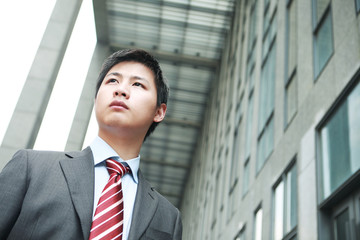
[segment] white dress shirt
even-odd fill
[[[93,216],[102,192],[105,186],[109,179],[109,174],[106,168],[105,160],[111,158],[115,160],[120,162],[125,163],[131,168],[132,174],[126,174],[121,178],[123,191],[124,211],[123,234],[122,240],[127,240],[130,228],[131,223],[134,204],[137,190],[138,178],[138,172],[140,160],[140,156],[133,159],[127,160],[125,161],[119,157],[117,153],[103,140],[99,137],[96,137],[94,141],[91,143],[90,147],[92,151],[94,159],[95,173],[94,201]]]

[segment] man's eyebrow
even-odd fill
[[[118,72],[112,72],[107,75],[106,76],[106,77],[111,76],[113,75],[118,77],[123,75]]]
[[[136,75],[134,75],[130,77],[131,79],[136,80],[142,80],[148,82],[150,81],[146,78],[141,77]],[[121,73],[117,72],[112,72],[107,75],[105,76],[107,77],[111,76],[122,77],[123,75]]]
[[[132,76],[131,78],[137,80],[142,80],[148,82],[148,79],[138,76],[134,75],[136,76]]]

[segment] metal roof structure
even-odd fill
[[[157,190],[176,206],[180,207],[183,192],[191,166],[204,118],[205,111],[211,90],[212,82],[217,78],[221,57],[231,23],[234,6],[234,0],[106,0],[93,0],[97,35],[98,41],[109,45],[112,50],[127,48],[140,48],[150,52],[159,60],[162,70],[170,85],[170,94],[166,118],[145,142],[141,151],[141,169],[145,176]]]

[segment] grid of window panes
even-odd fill
[[[333,52],[333,38],[331,12],[331,0],[313,0],[313,11],[314,33],[314,71],[315,79],[317,78],[326,64],[330,58]]]
[[[239,102],[237,103],[235,117],[235,128],[234,133],[233,146],[232,148],[233,152],[231,160],[230,177],[229,203],[228,210],[228,219],[230,219],[233,214],[235,210],[235,206],[236,204],[234,202],[235,196],[234,192],[236,187],[238,183],[238,165],[241,159],[240,158],[240,140],[242,135],[241,132],[242,107],[242,97],[241,97]]]
[[[284,173],[275,187],[273,195],[274,200],[273,219],[273,240],[280,240],[292,230],[297,224],[297,198],[296,165],[293,165],[288,171]]]
[[[271,5],[271,1],[265,10],[264,17],[264,26],[263,49],[263,64],[260,82],[260,92],[259,113],[258,132],[259,132],[257,153],[256,170],[259,171],[272,151],[273,147],[274,117],[273,116],[274,107],[275,81],[276,59],[276,45],[275,41],[277,24],[276,17],[276,9],[274,5]]]
[[[213,218],[211,228],[214,234],[216,223],[216,222],[218,214],[219,196],[219,194],[217,194],[217,190],[219,189],[220,185],[220,178],[221,168],[218,168],[217,172],[216,173],[216,179],[214,192],[213,197],[213,212],[212,210]]]
[[[247,118],[246,127],[244,159],[249,159],[251,151],[252,132],[253,112],[253,100],[255,69],[256,60],[255,62],[256,35],[256,31],[257,27],[256,28],[257,10],[257,0],[255,0],[250,7],[250,15],[249,19],[250,21],[249,25],[248,40],[248,50],[247,69],[246,71],[248,83],[248,97]]]
[[[296,74],[297,58],[297,9],[296,5],[298,0],[287,0],[286,26],[286,47],[285,76],[285,121],[286,127],[294,116],[297,110],[297,78]]]
[[[352,176],[355,172],[359,171],[360,167],[360,116],[359,112],[360,106],[360,85],[359,82],[356,86],[344,101],[333,114],[324,126],[320,129],[321,146],[322,194],[322,199],[326,198],[338,188],[343,183]]]
[[[238,84],[238,90],[240,90],[242,80],[243,66],[244,51],[245,43],[244,45],[245,37],[245,27],[246,19],[246,15],[245,13],[242,19],[241,36],[241,40],[239,48],[240,49],[239,60],[239,74],[238,79],[239,77]],[[245,3],[244,6],[243,4],[244,8],[245,8]],[[242,8],[241,11],[243,11]]]

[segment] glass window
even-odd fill
[[[272,151],[273,147],[273,138],[274,126],[273,122],[274,100],[275,88],[274,90],[275,80],[275,76],[276,46],[273,46],[265,63],[262,74],[261,79],[260,89],[259,124],[259,129],[258,150],[256,167],[257,171],[259,171]]]
[[[260,136],[258,144],[258,152],[257,157],[256,168],[257,172],[259,171],[264,164],[267,158],[270,154],[273,148],[273,123],[273,119],[272,117],[269,123],[264,129],[262,136],[261,134]]]
[[[255,214],[255,221],[254,228],[255,226],[254,233],[254,240],[262,240],[262,222],[263,212],[262,208],[261,208],[257,210]]]
[[[295,165],[287,172],[285,180],[286,180],[286,189],[285,193],[286,193],[285,199],[286,203],[286,215],[284,227],[285,227],[285,233],[287,233],[293,229],[297,224],[297,183],[296,179],[297,179],[296,165]]]
[[[356,2],[356,7],[358,13],[360,10],[360,0],[355,0]]]
[[[236,107],[237,111],[236,109],[235,123],[235,127],[238,128],[240,124],[240,122],[242,118],[242,106],[243,94],[240,98],[239,102],[238,102]]]
[[[284,230],[283,228],[284,224],[283,225],[284,219],[283,220],[284,214],[284,185],[283,181],[281,181],[276,188],[274,194],[274,240],[281,240],[283,236]]]
[[[243,182],[242,191],[242,195],[244,195],[248,192],[249,188],[249,160],[245,162],[243,170]]]
[[[214,194],[214,198],[213,213],[213,217],[212,230],[215,227],[218,214],[219,206],[219,195],[218,191],[220,188],[220,180],[221,166],[216,173],[216,178]]]
[[[349,213],[348,209],[345,209],[344,211],[337,216],[336,215],[335,222],[335,239],[338,240],[350,240],[349,231],[350,224]]]
[[[241,134],[239,134],[239,129],[236,129],[235,133],[234,134],[234,140],[233,151],[233,155],[231,161],[231,167],[230,172],[231,170],[230,179],[230,185],[232,189],[235,184],[235,183],[237,180],[237,169],[238,163],[240,160],[240,140]]]
[[[351,191],[350,195],[345,196],[341,196],[335,204],[330,207],[326,207],[326,209],[322,209],[323,213],[326,213],[326,217],[331,217],[331,222],[325,222],[322,224],[321,229],[330,231],[327,233],[324,231],[322,235],[326,236],[335,240],[349,240],[360,239],[359,224],[360,224],[359,205],[360,189]]]
[[[238,175],[237,173],[238,167],[238,163],[240,160],[240,142],[241,136],[240,132],[241,126],[240,127],[242,116],[242,96],[236,107],[235,122],[234,140],[233,143],[233,152],[231,161],[230,186],[230,193],[232,192],[238,179]]]
[[[248,101],[247,118],[246,126],[246,130],[245,149],[245,159],[249,158],[250,156],[251,150],[252,132],[253,113],[253,94],[251,94]]]
[[[285,92],[286,102],[285,101],[286,107],[286,113],[285,111],[286,117],[286,123],[289,123],[292,119],[297,111],[297,79],[296,72],[294,75],[289,81],[285,88]]]
[[[248,53],[251,54],[252,54],[252,51],[255,44],[256,38],[256,22],[257,16],[256,9],[257,11],[256,5],[257,7],[257,1],[255,1],[251,8],[250,19],[249,34],[248,49]]]
[[[241,228],[243,229],[241,230],[240,231],[236,236],[234,239],[235,240],[245,240],[245,228]]]
[[[247,75],[247,81],[249,81],[248,88],[249,86],[249,91],[251,92],[254,86],[254,71],[256,62],[255,59],[256,34],[256,30],[257,8],[257,1],[255,1],[251,8],[250,19],[249,29],[248,50],[247,67],[246,71]]]
[[[276,46],[273,46],[265,63],[262,70],[260,86],[260,103],[259,110],[259,133],[263,129],[274,108],[274,91],[275,81],[276,59]]]
[[[264,27],[263,46],[262,50],[263,60],[260,82],[260,92],[259,111],[258,134],[259,134],[258,141],[256,169],[259,171],[270,154],[273,148],[273,116],[274,106],[275,88],[276,54],[276,47],[275,40],[277,25],[276,11],[275,8],[268,8],[265,10],[264,23]]]
[[[357,85],[342,104],[334,113],[327,122],[320,130],[321,144],[322,165],[323,199],[329,196],[333,192],[353,174],[360,169],[360,116],[359,112],[360,106],[360,84]]]
[[[297,63],[297,15],[296,0],[292,0],[289,5],[287,11],[287,34],[286,38],[287,42],[287,76],[288,80],[291,77],[292,73],[296,67]]]
[[[285,94],[285,116],[286,126],[292,119],[297,111],[297,79],[296,75],[297,57],[297,15],[296,0],[289,0],[287,11],[287,21],[286,25],[287,29],[286,34],[286,41],[287,45],[286,58],[285,65],[286,63]]]
[[[314,11],[316,23],[318,23],[326,10],[330,3],[330,0],[314,0],[313,3],[316,10],[315,13]]]
[[[289,170],[281,177],[280,181],[276,186],[274,190],[274,199],[273,222],[274,222],[273,229],[273,239],[278,240],[282,239],[287,234],[297,225],[297,196],[296,169],[296,165],[293,165],[290,170]]]
[[[314,62],[315,78],[317,78],[331,56],[333,52],[332,28],[331,11],[328,11],[323,22],[315,32],[314,37]]]

